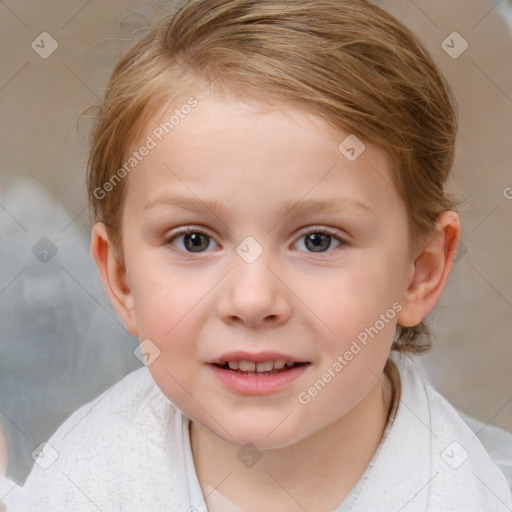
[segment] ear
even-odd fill
[[[439,299],[448,277],[457,248],[460,236],[460,218],[454,211],[446,211],[438,216],[434,230],[422,247],[421,251],[412,264],[407,288],[402,301],[403,308],[397,318],[398,324],[408,328],[420,323],[432,309]]]
[[[108,235],[107,229],[104,223],[99,222],[94,225],[92,232],[90,249],[95,262],[98,268],[103,284],[111,302],[119,315],[127,331],[134,336],[138,336],[138,331],[135,314],[133,294],[130,289],[127,277],[125,266],[121,265],[116,256]]]

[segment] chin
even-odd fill
[[[231,444],[236,446],[245,447],[250,444],[261,450],[267,450],[284,448],[298,441],[307,436],[307,434],[299,431],[299,426],[290,424],[282,419],[287,416],[284,415],[278,418],[273,418],[266,420],[258,420],[254,417],[250,420],[246,419],[239,422],[235,420],[230,422],[227,428],[228,433],[223,429],[217,425],[213,425],[213,430],[208,429],[218,437]]]

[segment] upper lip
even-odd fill
[[[263,362],[281,360],[300,363],[305,361],[293,356],[277,352],[267,351],[255,353],[251,353],[246,351],[235,351],[233,352],[226,353],[217,358],[212,359],[206,362],[212,364],[222,364],[231,361],[238,361]]]

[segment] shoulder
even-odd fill
[[[416,404],[415,412],[420,414],[423,420],[431,426],[434,439],[442,442],[445,436],[451,438],[455,437],[477,447],[478,450],[485,450],[471,428],[464,420],[461,414],[433,385],[416,356],[405,356],[407,357],[394,359],[398,364],[403,392],[402,398],[408,402]]]
[[[445,442],[456,441],[462,443],[468,448],[474,448],[480,453],[486,453],[484,448],[469,426],[465,423],[460,414],[450,402],[440,393],[434,387],[416,356],[396,357],[394,360],[399,370],[402,391],[401,400],[406,407],[410,407],[420,422],[429,427],[433,442],[441,446]]]
[[[131,373],[71,415],[45,444],[41,457],[37,460],[23,488],[23,510],[119,510],[129,508],[141,503],[149,510],[158,509],[151,506],[159,499],[174,500],[165,489],[176,489],[174,479],[180,467],[180,460],[172,462],[173,457],[180,459],[182,453],[181,412],[163,394],[154,382],[148,369],[144,367]],[[162,469],[156,473],[152,470],[155,466]]]
[[[180,417],[180,413],[173,403],[165,397],[154,381],[148,369],[144,367],[129,374],[109,388],[96,398],[78,409],[62,424],[52,436],[51,441],[61,446],[73,444],[78,441],[84,446],[84,440],[89,440],[95,444],[102,443],[109,449],[117,444],[119,434],[128,435],[132,432],[142,434],[147,427],[151,425],[151,435],[156,438],[174,421]]]
[[[83,423],[83,428],[87,428],[96,418],[109,419],[121,423],[126,422],[130,423],[137,422],[146,409],[152,409],[156,415],[163,417],[170,412],[176,412],[176,407],[163,394],[154,381],[149,371],[145,366],[126,376],[109,388],[96,398],[78,409],[57,431],[55,435],[60,436],[66,435],[66,428],[74,428],[75,424]]]
[[[444,506],[453,501],[454,505],[467,502],[487,507],[492,503],[492,510],[502,510],[500,503],[510,503],[510,489],[503,473],[493,460],[480,440],[453,405],[436,390],[421,367],[417,358],[409,356],[403,359],[397,357],[394,361],[399,369],[402,391],[400,407],[411,410],[414,422],[423,435],[429,435],[431,476],[437,475],[433,486],[436,490],[431,497],[433,504],[436,498],[444,500]]]

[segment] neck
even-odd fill
[[[208,505],[213,510],[208,497],[214,502],[213,489],[232,500],[245,511],[252,510],[246,503],[254,503],[254,510],[260,510],[267,501],[272,504],[272,511],[277,503],[291,502],[290,495],[307,510],[333,510],[346,496],[361,477],[371,460],[379,444],[389,417],[393,400],[391,381],[384,371],[365,397],[346,414],[320,431],[290,446],[265,451],[261,460],[251,468],[238,463],[237,453],[241,448],[219,438],[195,422],[191,423],[191,444],[197,475]],[[319,502],[318,496],[325,496],[325,502]],[[281,506],[280,510],[295,510]]]

